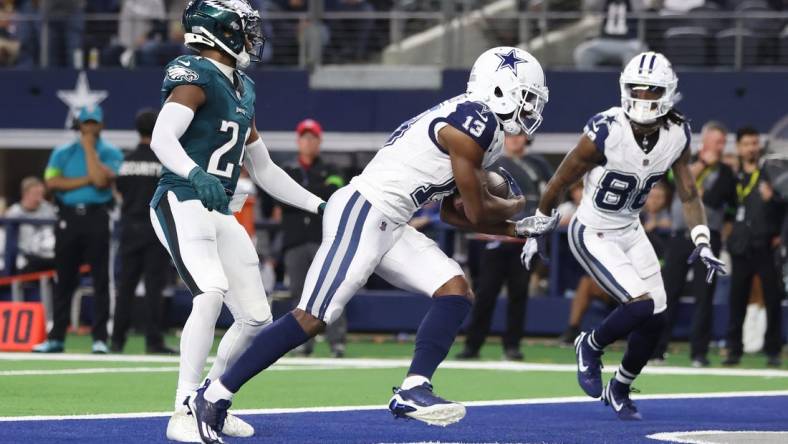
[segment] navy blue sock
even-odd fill
[[[229,390],[234,393],[238,391],[243,384],[275,362],[289,351],[306,342],[309,338],[308,334],[304,331],[291,312],[286,314],[264,329],[257,335],[247,349],[237,360],[220,378],[221,383]]]
[[[665,313],[663,312],[652,316],[647,321],[637,328],[629,335],[627,349],[624,355],[619,371],[624,374],[627,378],[632,379],[639,375],[641,371],[651,357],[660,339],[663,330],[665,326]]]
[[[588,340],[589,344],[593,348],[600,350],[619,339],[625,337],[636,328],[640,326],[645,322],[653,315],[654,303],[650,298],[621,305],[608,315],[599,327],[593,331]]]
[[[465,296],[439,296],[433,299],[432,306],[425,316],[421,323],[416,336],[414,356],[408,374],[420,375],[430,379],[440,363],[444,360],[464,320],[470,311],[472,304]]]

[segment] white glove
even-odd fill
[[[538,243],[536,238],[528,238],[523,246],[522,251],[520,257],[522,265],[528,270],[530,271],[531,261],[533,257],[538,251]]]
[[[552,231],[557,227],[560,220],[560,214],[554,209],[551,216],[547,216],[537,210],[533,216],[526,217],[520,220],[515,223],[515,233],[517,237],[522,238],[528,237],[528,238],[541,236]]]
[[[727,271],[724,262],[717,258],[713,253],[708,244],[702,243],[697,246],[687,260],[689,265],[700,259],[707,268],[706,282],[710,284],[712,281],[715,273],[722,275],[727,275]]]

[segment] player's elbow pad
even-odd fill
[[[159,114],[151,138],[151,148],[164,166],[169,170],[182,177],[187,178],[191,170],[197,165],[186,153],[179,140],[186,131],[193,120],[194,112],[189,108],[176,102],[166,102]]]

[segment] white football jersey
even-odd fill
[[[437,132],[445,126],[451,125],[474,139],[484,151],[483,167],[489,167],[499,158],[502,152],[504,133],[492,112],[482,103],[469,100],[464,94],[443,102],[399,126],[359,176],[350,181],[370,203],[393,221],[402,224],[407,223],[420,207],[431,201],[437,201],[453,193],[455,189],[454,176],[448,151],[438,143]]]
[[[662,179],[690,142],[690,129],[688,124],[678,125],[671,122],[667,128],[661,127],[658,140],[655,145],[647,154],[637,142],[625,113],[620,107],[613,107],[591,118],[584,128],[584,132],[595,144],[598,150],[603,153],[606,159],[605,164],[595,167],[585,175],[583,197],[576,216],[582,224],[598,230],[622,228],[637,221],[651,188]]]

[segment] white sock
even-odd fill
[[[627,370],[621,365],[618,369],[615,374],[615,379],[619,382],[626,385],[631,385],[637,376]]]
[[[184,412],[188,410],[188,408],[185,404],[186,398],[193,395],[195,390],[199,387],[199,383],[186,383],[181,387],[179,382],[179,386],[176,390],[175,404],[174,408],[176,412],[182,411]]]
[[[410,375],[405,378],[401,386],[401,389],[406,390],[410,389],[417,386],[421,385],[426,382],[426,383],[430,383],[429,379],[423,376],[419,375]]]
[[[222,295],[217,292],[206,292],[194,297],[191,312],[183,328],[180,345],[180,361],[178,381],[178,389],[176,393],[176,410],[182,407],[183,400],[199,387],[207,358],[213,343],[215,326],[222,307]]]
[[[228,400],[232,400],[234,394],[227,389],[221,382],[221,381],[217,379],[211,383],[206,391],[205,390],[204,396],[207,401],[214,403],[221,399]]]

